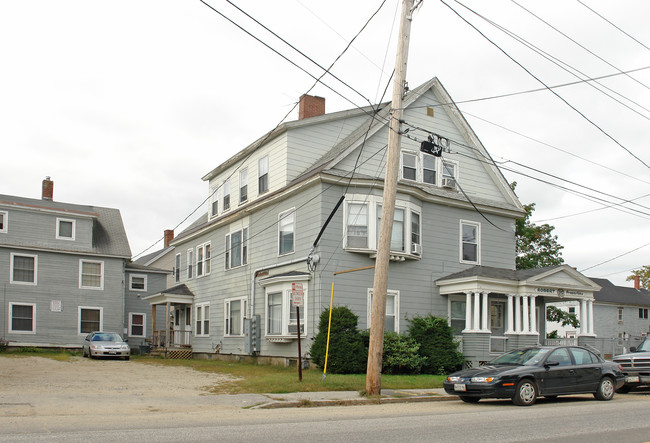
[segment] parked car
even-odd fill
[[[631,353],[614,356],[613,361],[621,366],[625,377],[625,384],[617,391],[625,393],[636,387],[645,386],[650,386],[650,341],[646,338],[637,348],[633,347],[630,348]]]
[[[462,370],[451,374],[443,383],[446,393],[458,395],[464,402],[475,403],[482,398],[511,398],[516,405],[531,406],[539,396],[554,398],[560,395],[591,393],[599,400],[611,400],[616,390],[624,384],[624,377],[621,367],[617,364],[606,361],[586,348],[573,346],[542,346],[514,350],[503,354],[481,367]]]
[[[82,348],[82,353],[83,357],[88,357],[92,358],[101,357],[121,357],[128,361],[130,357],[130,347],[122,338],[119,333],[111,332],[104,332],[99,331],[89,333],[85,338]]]

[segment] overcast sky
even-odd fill
[[[313,85],[314,79],[197,0],[25,0],[0,2],[0,145],[2,149],[0,193],[40,199],[42,179],[52,176],[55,201],[119,208],[121,212],[134,256],[161,247],[163,230],[175,228],[177,233],[206,209],[205,205],[190,216],[209,194],[202,176],[281,122],[301,95]],[[482,36],[441,1],[426,0],[414,14],[407,78],[411,88],[438,76],[496,162],[502,162],[507,180],[518,182],[517,193],[522,203],[536,203],[533,220],[555,225],[565,261],[591,277],[605,277],[622,286],[631,270],[650,263],[650,68],[650,2],[626,0],[482,1],[446,2],[482,32]],[[239,7],[321,65],[329,66],[379,7],[382,1],[298,0],[236,0]],[[325,97],[328,113],[380,101],[394,63],[400,1],[388,0],[331,71],[360,95],[328,76],[310,93]],[[205,0],[209,4],[317,78],[323,71],[233,8],[226,0]],[[547,90],[480,100],[603,76],[609,77],[553,89],[558,96]],[[295,110],[287,120],[298,118]]]

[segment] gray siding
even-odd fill
[[[634,306],[594,303],[594,331],[598,338],[615,338],[619,336],[619,333],[626,333],[633,337],[637,337],[646,334],[650,331],[650,319],[643,319],[639,318],[639,306]],[[623,307],[623,321],[618,321],[618,307]]]
[[[151,338],[153,322],[152,315],[152,305],[146,300],[142,299],[147,296],[158,293],[166,289],[166,274],[143,271],[144,270],[127,270],[125,277],[125,285],[124,322],[122,332],[126,331],[123,337],[128,339],[129,343],[132,347],[146,344],[145,338]],[[129,319],[131,313],[141,313],[145,315],[145,324],[146,326],[145,337],[133,337],[129,328]],[[130,275],[145,275],[147,282],[145,291],[131,290],[130,285]],[[156,313],[157,329],[164,329],[165,321],[165,310],[159,307]]]

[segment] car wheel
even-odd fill
[[[124,359],[125,360],[127,361],[130,360],[130,356],[125,356]]]
[[[600,382],[597,390],[594,394],[594,396],[597,400],[606,401],[610,400],[613,398],[615,391],[615,387],[613,382],[610,377],[603,377]]]
[[[529,406],[534,404],[536,400],[537,396],[537,388],[534,382],[528,379],[524,379],[518,383],[515,392],[515,394],[512,400],[516,405],[521,406]]]
[[[83,358],[87,358],[88,356],[84,348],[82,348],[82,356]]]
[[[477,403],[480,401],[480,397],[474,397],[464,396],[460,396],[460,398],[463,402],[470,403]]]

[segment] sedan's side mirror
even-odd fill
[[[636,352],[637,350],[638,349],[634,346],[633,346],[631,347],[630,348],[630,352]]]
[[[548,367],[555,366],[559,366],[559,361],[549,361],[545,363],[544,366],[548,368]]]

